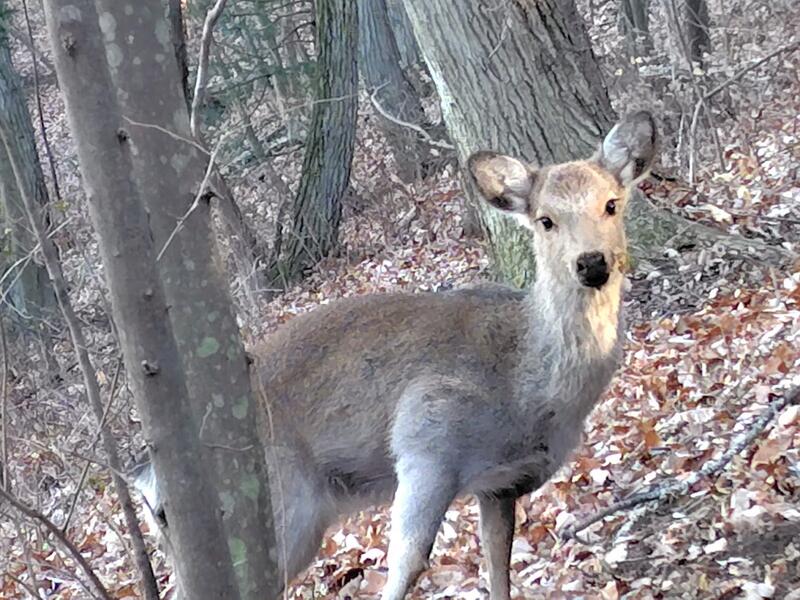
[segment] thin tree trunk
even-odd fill
[[[22,188],[18,185],[5,148],[0,148],[0,213],[10,234],[10,258],[12,263],[23,258],[35,248],[35,235],[30,228],[24,209],[22,194],[28,194],[43,210],[47,208],[49,200],[41,165],[35,143],[35,135],[20,82],[13,66],[10,50],[7,43],[1,43],[0,48],[0,125],[7,132],[11,149],[22,157]],[[15,305],[19,312],[35,319],[51,313],[57,308],[53,291],[45,268],[32,259],[18,267],[22,272],[11,276],[17,280],[12,297]],[[0,10],[4,10],[4,3],[0,1]]]
[[[122,468],[113,434],[103,422],[104,409],[96,373],[88,352],[88,346],[79,320],[71,304],[55,244],[47,235],[41,208],[30,194],[25,191],[21,195],[27,218],[41,248],[47,270],[60,309],[68,328],[82,374],[87,396],[99,430],[115,491],[119,499],[129,536],[132,542],[134,559],[140,576],[139,586],[142,596],[147,600],[159,600],[159,592],[127,483],[121,475]],[[13,134],[0,125],[0,142],[4,145],[15,175],[19,189],[25,190],[25,168],[20,155],[14,147]]]
[[[88,197],[90,213],[98,235],[104,268],[127,370],[142,418],[156,471],[162,483],[170,516],[171,540],[176,549],[176,564],[184,592],[192,599],[239,598],[229,547],[221,524],[219,499],[209,481],[193,419],[188,407],[186,379],[168,315],[169,310],[156,265],[147,212],[133,184],[132,150],[117,101],[117,94],[110,76],[103,40],[113,38],[123,44],[129,37],[114,28],[114,19],[104,13],[102,34],[94,0],[45,0],[44,5],[51,45]],[[151,53],[163,46],[167,56],[173,56],[168,34],[162,44],[150,46]],[[177,74],[171,83],[185,115]],[[172,306],[171,312],[181,311],[181,306]]]
[[[280,284],[298,280],[321,259],[333,252],[337,245],[343,198],[348,186],[354,149],[357,111],[357,61],[358,19],[356,3],[349,0],[320,0],[316,3],[317,13],[316,25],[318,54],[316,98],[310,130],[307,137],[303,170],[294,208],[292,231],[283,244],[285,251],[278,264],[273,280]]]
[[[120,32],[136,32],[131,41],[120,47],[107,33],[106,52],[110,58],[112,82],[121,93],[120,107],[124,115],[135,122],[161,125],[177,135],[169,135],[151,127],[125,126],[132,153],[134,183],[147,206],[166,297],[171,306],[170,317],[186,374],[194,425],[203,445],[202,459],[215,467],[217,492],[224,499],[224,523],[242,598],[261,598],[278,589],[277,563],[271,556],[275,538],[264,451],[258,435],[258,411],[250,385],[247,360],[233,310],[226,277],[216,254],[208,202],[193,203],[205,193],[208,158],[190,142],[189,120],[178,85],[179,73],[176,62],[159,58],[160,28],[166,26],[160,0],[141,0],[130,11],[117,0],[95,0],[99,10],[111,16]],[[192,205],[195,209],[183,220]]]

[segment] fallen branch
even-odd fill
[[[688,494],[692,487],[702,479],[716,475],[723,470],[735,456],[750,446],[763,432],[776,416],[787,406],[800,403],[800,388],[795,388],[774,402],[753,421],[748,428],[734,437],[728,449],[718,457],[705,463],[703,467],[684,480],[670,479],[647,490],[633,495],[608,507],[592,517],[579,522],[566,530],[561,536],[566,539],[574,539],[582,543],[588,543],[577,534],[596,523],[618,512],[625,511],[645,503],[656,502],[661,503]]]

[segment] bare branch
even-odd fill
[[[800,48],[800,40],[796,42],[783,46],[770,53],[739,71],[727,80],[717,86],[703,96],[702,100],[706,101],[708,100],[731,84],[741,79],[744,75],[780,54],[787,52],[792,52]]]
[[[432,146],[452,151],[456,148],[449,143],[434,139],[421,127],[417,125],[400,119],[392,115],[382,107],[377,99],[377,93],[389,83],[384,83],[383,85],[376,87],[370,97],[371,102],[378,112],[386,119],[396,124],[414,131],[422,137],[425,142]]]
[[[223,137],[214,149],[210,156],[208,164],[203,179],[193,202],[187,211],[179,218],[175,228],[171,232],[156,258],[156,262],[160,261],[162,257],[171,244],[174,239],[183,227],[185,222],[198,207],[201,201],[206,195],[206,191],[209,190],[209,182],[215,171],[216,157],[220,149]]]
[[[79,566],[86,576],[92,583],[97,593],[105,600],[112,600],[112,597],[94,572],[92,568],[79,550],[50,519],[35,509],[28,507],[7,491],[0,489],[0,496],[6,500],[16,509],[27,517],[42,524],[60,543],[67,551],[72,558]]]
[[[684,480],[670,479],[645,491],[637,493],[608,507],[592,517],[579,522],[563,533],[563,537],[575,539],[584,543],[577,533],[618,512],[624,511],[645,503],[654,502],[664,502],[676,496],[687,494],[701,479],[715,475],[722,471],[735,456],[750,446],[763,432],[776,416],[787,406],[800,403],[800,388],[795,388],[773,402],[742,432],[732,439],[729,447],[717,458],[706,462],[703,467]]]
[[[100,438],[102,430],[105,426],[110,409],[116,393],[118,381],[122,366],[122,360],[118,359],[111,386],[108,399],[103,414],[102,419],[97,428],[94,438],[89,447],[89,451],[93,450],[97,442]],[[62,531],[66,533],[73,514],[77,505],[77,503],[88,473],[89,467],[93,461],[86,460],[77,486],[73,495],[67,515],[62,526]]]
[[[208,77],[208,68],[210,51],[213,35],[213,30],[225,7],[227,0],[217,0],[214,6],[208,11],[204,23],[201,41],[201,47],[196,81],[192,103],[190,119],[190,127],[192,135],[200,140],[198,124],[200,108],[204,100]]]

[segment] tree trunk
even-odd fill
[[[402,121],[419,126],[425,125],[425,113],[419,98],[400,66],[401,58],[388,18],[386,0],[359,0],[359,68],[366,86],[375,99],[388,114]],[[381,118],[385,132],[393,150],[401,180],[412,181],[421,173],[421,167],[427,153],[425,148],[412,130],[386,118]]]
[[[274,279],[278,285],[298,280],[318,261],[332,253],[338,242],[338,233],[342,210],[342,200],[348,186],[354,149],[357,111],[357,63],[358,19],[356,3],[349,0],[317,0],[316,11],[317,51],[318,55],[316,97],[311,125],[308,135],[302,174],[294,208],[292,228],[289,239],[284,242],[284,255],[280,257]]]
[[[189,120],[179,83],[180,73],[176,60],[164,60],[158,50],[164,46],[158,33],[167,25],[158,0],[139,1],[131,11],[117,0],[95,0],[99,9],[112,18],[118,31],[135,33],[125,45],[119,45],[112,35],[105,34],[112,81],[119,91],[121,111],[134,122],[160,125],[177,135],[168,135],[154,128],[131,125],[125,127],[131,149],[135,184],[147,206],[167,302],[173,307],[170,317],[186,374],[194,425],[204,447],[202,459],[215,467],[217,491],[224,504],[224,522],[242,598],[260,598],[278,591],[277,563],[269,556],[275,538],[264,451],[258,435],[259,414],[250,385],[247,361],[229,295],[227,278],[217,256],[208,203],[205,199],[210,182],[205,180],[208,158],[186,139],[190,139]]]
[[[24,258],[34,249],[36,242],[25,214],[21,193],[25,193],[34,200],[48,222],[46,210],[49,202],[47,190],[35,142],[35,135],[19,79],[14,69],[8,44],[4,42],[0,45],[0,125],[8,133],[11,150],[20,156],[23,169],[22,178],[25,189],[20,191],[5,148],[0,148],[0,211],[3,228],[9,232],[8,257],[12,264]],[[15,281],[11,296],[13,303],[19,314],[36,319],[52,313],[56,308],[55,296],[45,268],[34,259],[19,263],[18,272],[10,274],[9,281]],[[0,1],[0,10],[4,10],[4,4]]]
[[[709,25],[710,27],[709,13],[706,0],[685,0],[685,24],[687,40],[689,47],[692,62],[702,65],[704,53],[709,52],[711,48],[710,44]]]
[[[176,550],[176,564],[184,592],[191,599],[239,598],[229,547],[220,517],[220,499],[215,493],[203,461],[195,424],[189,409],[186,379],[168,315],[184,309],[179,305],[168,306],[156,264],[156,253],[148,222],[150,217],[134,184],[132,149],[109,71],[103,40],[118,44],[110,54],[111,64],[118,66],[131,29],[117,31],[116,15],[105,12],[100,20],[93,0],[48,0],[43,3],[59,81],[65,97],[66,109],[76,144],[91,216],[98,236],[103,263],[126,367],[142,418],[156,471],[163,484],[170,515],[171,540]],[[172,68],[149,73],[159,77],[168,72],[174,79],[158,90],[172,89],[185,121],[185,112],[174,61],[164,60]],[[166,23],[159,44],[151,44],[148,55],[162,49],[165,56],[174,57]],[[172,153],[166,163],[181,166],[188,156]],[[207,354],[214,343],[195,348],[199,355]],[[182,282],[192,285],[185,271],[181,275]],[[155,3],[158,15],[164,15],[160,1]]]
[[[462,165],[473,151],[490,149],[517,156],[542,165],[590,156],[614,120],[607,91],[589,40],[572,0],[521,0],[505,4],[502,11],[487,3],[462,0],[406,0],[405,4],[423,54],[440,95],[444,118]],[[534,262],[528,232],[480,202],[472,183],[467,181],[467,194],[481,213],[496,274],[503,280],[521,286],[532,281]],[[656,210],[636,197],[630,210],[632,243],[646,253],[666,241],[677,231],[679,219]]]
[[[652,39],[649,30],[649,8],[650,0],[620,0],[620,9],[618,19],[620,34],[624,36],[630,56],[636,57],[650,54],[653,49]]]
[[[385,0],[388,17],[401,59],[400,63],[403,68],[408,68],[418,64],[421,60],[421,56],[417,42],[412,27],[402,0]]]
[[[187,106],[188,111],[191,107],[192,90],[189,81],[189,74],[188,59],[186,43],[186,34],[181,0],[168,0],[167,13],[170,26],[171,39],[180,74],[180,81]]]

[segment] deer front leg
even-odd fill
[[[480,515],[480,528],[481,542],[487,562],[491,600],[510,600],[510,583],[509,574],[511,549],[514,531],[515,519],[515,495],[505,494],[500,496],[482,495],[478,496]]]
[[[387,559],[388,567],[388,579],[381,596],[382,600],[402,600],[421,572],[428,567],[428,559],[438,530],[445,512],[456,494],[455,477],[442,471],[432,460],[400,459],[397,466],[398,486],[392,507],[390,540]]]

